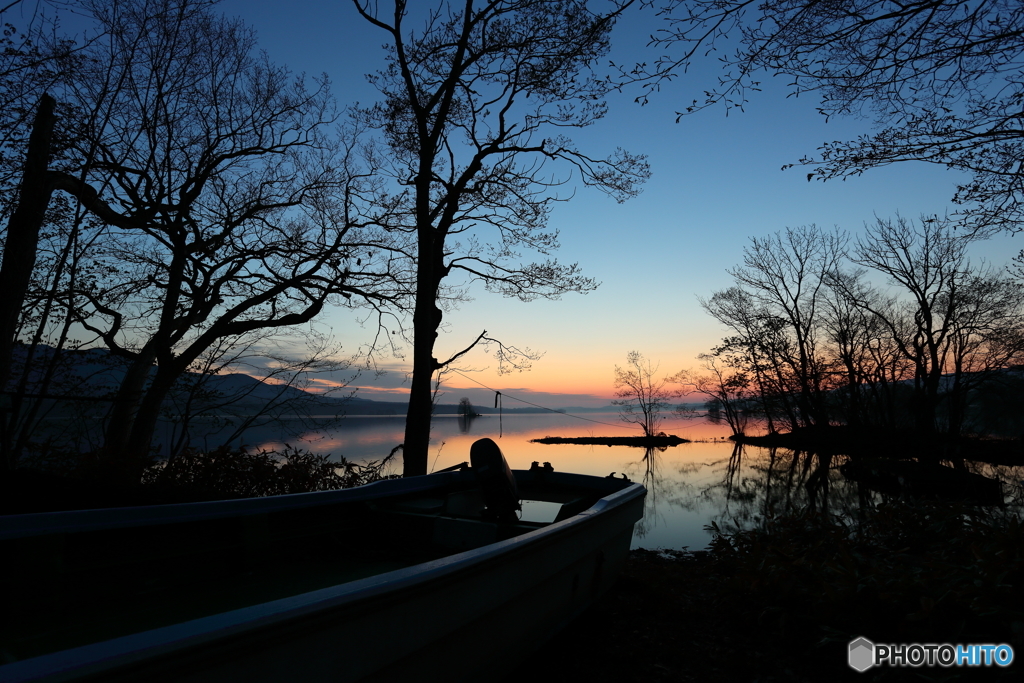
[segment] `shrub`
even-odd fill
[[[321,455],[286,446],[283,452],[262,450],[250,452],[246,447],[234,448],[223,446],[210,451],[187,449],[172,459],[148,468],[143,475],[143,485],[151,488],[163,498],[194,501],[267,496],[348,488],[395,476],[384,473],[392,456],[365,464],[349,462],[343,458],[332,460],[330,455]]]

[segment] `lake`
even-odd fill
[[[531,443],[531,439],[553,436],[620,436],[638,433],[623,424],[616,413],[544,414],[485,415],[468,420],[452,416],[435,416],[431,437],[429,470],[436,471],[468,460],[471,443],[483,437],[492,438],[501,448],[512,469],[528,469],[533,461],[548,462],[558,471],[605,476],[614,473],[644,483],[648,490],[645,513],[634,534],[633,547],[705,549],[712,537],[705,527],[713,523],[727,529],[749,526],[767,513],[818,508],[837,515],[853,515],[858,507],[876,496],[843,476],[838,468],[846,459],[755,447],[739,447],[727,440],[729,428],[697,419],[665,421],[664,431],[693,441],[656,451],[622,446],[550,445]],[[280,427],[264,427],[247,431],[241,442],[251,447],[280,450],[286,443],[309,451],[339,455],[353,461],[379,460],[403,439],[404,417],[378,416],[350,416],[325,429],[310,429],[298,436],[282,437]],[[1003,480],[1007,498],[1019,503],[1022,469],[970,464],[971,470]],[[547,505],[524,505],[524,518],[542,521],[555,513]],[[400,472],[401,464],[397,462],[393,471]]]

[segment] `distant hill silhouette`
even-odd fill
[[[297,387],[267,382],[246,373],[228,373],[203,377],[195,373],[186,373],[167,401],[169,410],[182,399],[188,388],[201,382],[208,398],[204,400],[203,412],[208,415],[258,413],[271,403],[300,405],[305,414],[350,415],[405,415],[406,401],[379,401],[356,396],[338,397],[309,392]],[[60,366],[53,382],[45,395],[59,401],[61,396],[71,399],[111,397],[119,385],[127,364],[104,349],[62,350]],[[39,367],[54,354],[54,349],[41,344],[35,350],[35,365]],[[440,404],[434,409],[437,415],[455,415],[459,406],[455,404]],[[27,355],[27,346],[20,345],[15,348],[15,366],[23,366]],[[503,408],[504,414],[548,412],[537,408]],[[39,391],[34,386],[41,378],[41,371],[30,374],[28,394]],[[497,414],[498,410],[487,407],[474,407],[479,414]],[[7,390],[14,390],[14,382]]]

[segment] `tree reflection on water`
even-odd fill
[[[658,476],[659,460],[659,451],[664,452],[665,448],[658,449],[647,447],[641,459],[627,467],[627,472],[634,481],[641,481],[647,490],[643,518],[634,525],[634,535],[639,538],[644,538],[652,527],[658,525],[659,515],[657,501],[665,492],[665,488],[672,487],[672,480]]]
[[[672,513],[686,512],[699,516],[703,526],[714,522],[722,528],[734,529],[746,527],[771,514],[787,514],[808,510],[816,510],[831,514],[845,514],[852,494],[848,492],[849,484],[835,468],[842,462],[835,457],[773,449],[748,448],[737,442],[726,460],[678,462],[667,473],[664,461],[667,448],[644,449],[642,457],[627,464],[625,472],[632,480],[642,482],[647,489],[643,518],[634,527],[634,538],[647,539],[655,528],[679,522]]]
[[[847,480],[838,468],[850,458],[844,456],[778,448],[748,448],[736,443],[720,482],[705,489],[705,494],[719,497],[723,502],[718,513],[710,520],[726,533],[750,528],[774,517],[814,513],[828,517],[856,518],[866,505],[876,503],[882,497],[858,482]]]
[[[459,414],[457,417],[459,432],[463,434],[472,434],[472,427],[473,423],[479,415],[474,413],[469,414]]]
[[[726,534],[757,527],[774,518],[810,514],[851,521],[862,519],[866,510],[884,500],[898,498],[899,494],[885,493],[872,489],[866,482],[848,479],[839,468],[851,460],[847,456],[777,448],[746,447],[736,443],[728,457],[710,462],[689,461],[667,469],[663,461],[666,449],[646,449],[642,458],[630,463],[626,473],[648,489],[644,518],[635,526],[635,539],[648,539],[656,528],[694,518],[709,530],[713,527]],[[1019,509],[1024,500],[1024,486],[1021,482],[1022,468],[968,462],[963,465],[968,471],[1002,481],[1006,504]]]

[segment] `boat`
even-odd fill
[[[106,681],[424,681],[475,680],[505,672],[550,638],[610,587],[627,556],[634,523],[642,517],[645,488],[622,478],[570,474],[535,464],[528,470],[510,471],[495,444],[499,460],[424,476],[381,481],[353,489],[226,501],[19,515],[0,518],[4,604],[0,637],[0,680],[7,682]],[[551,520],[509,513],[522,500],[524,508],[549,512]]]

